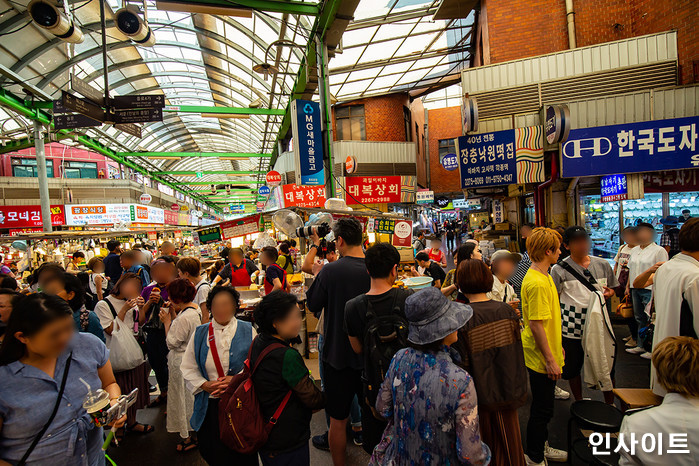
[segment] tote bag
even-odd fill
[[[143,353],[131,329],[119,323],[119,319],[117,317],[113,322],[114,327],[111,336],[109,361],[110,360],[114,372],[120,372],[130,370],[136,368],[144,362]]]

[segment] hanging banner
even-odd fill
[[[346,204],[352,204],[395,203],[401,203],[401,176],[366,177],[362,176],[356,176],[354,177],[346,177],[345,180],[347,193],[346,198]]]
[[[666,170],[681,170],[691,168],[699,168],[698,138],[699,116],[651,121],[571,130],[567,142],[562,146],[561,157],[561,177],[597,176],[624,173],[635,173]]]
[[[493,218],[493,223],[497,224],[498,223],[503,223],[505,220],[505,215],[503,202],[499,200],[492,200]]]
[[[250,234],[259,232],[259,223],[260,215],[253,215],[251,216],[224,222],[220,225],[223,239],[225,240]]]
[[[16,206],[0,206],[0,228],[11,228],[15,229],[22,228],[42,227],[41,205],[34,205],[26,206],[18,205]],[[65,225],[64,205],[50,205],[51,217],[51,224],[54,226]]]
[[[299,207],[322,208],[326,201],[326,197],[325,186],[299,186],[295,184],[287,184],[282,187],[284,207],[288,207],[295,206]]]
[[[407,221],[401,220],[395,222],[394,231],[392,238],[392,244],[397,247],[411,247],[412,243],[412,221]]]
[[[320,105],[315,102],[297,99],[291,103],[292,131],[294,142],[293,147],[296,163],[296,185],[302,186],[307,185],[317,186],[325,184],[325,177],[323,161],[323,143],[321,129],[321,120]]]
[[[538,183],[544,181],[543,130],[541,126],[528,127],[459,137],[457,141],[457,152],[459,156],[459,166],[462,189],[513,184],[524,183]]]

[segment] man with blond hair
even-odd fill
[[[657,381],[667,392],[660,406],[646,409],[624,417],[620,430],[620,443],[623,437],[625,445],[631,445],[632,433],[639,443],[632,454],[622,447],[619,465],[662,465],[685,466],[696,465],[696,456],[699,451],[699,367],[699,340],[695,338],[674,336],[666,338],[656,345],[652,354],[652,363],[655,369]],[[642,447],[651,444],[652,448]]]
[[[521,290],[522,314],[525,326],[522,336],[525,364],[528,368],[532,398],[529,419],[527,425],[527,445],[525,459],[528,465],[545,465],[547,461],[567,462],[567,452],[549,447],[547,426],[553,415],[556,381],[561,377],[563,364],[561,314],[558,293],[549,270],[557,261],[560,254],[561,234],[550,228],[538,227],[526,238],[526,248],[532,263],[523,280]]]

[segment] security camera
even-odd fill
[[[69,19],[64,13],[60,11],[55,3],[45,0],[33,0],[28,4],[27,8],[33,21],[40,27],[46,30],[65,41],[72,43],[82,43],[84,39],[83,33],[75,24],[72,19]]]
[[[115,12],[116,28],[122,33],[138,44],[148,47],[155,45],[155,37],[146,20],[142,19],[139,15],[139,10],[137,6],[133,5],[129,5]]]

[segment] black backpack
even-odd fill
[[[363,344],[364,367],[363,376],[365,398],[370,406],[374,406],[380,387],[384,380],[392,359],[396,352],[409,346],[408,339],[408,323],[405,318],[399,315],[399,309],[396,305],[398,290],[395,288],[392,308],[390,314],[377,315],[374,311],[373,306],[368,297],[364,295],[363,302],[367,309],[367,324]]]

